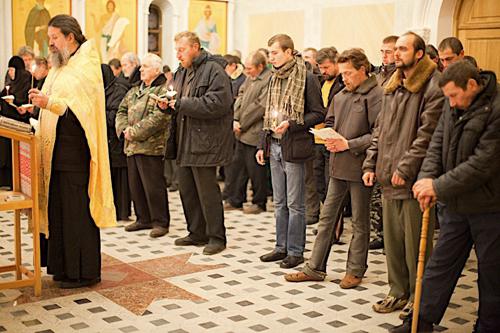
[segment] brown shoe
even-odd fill
[[[225,202],[223,206],[224,211],[243,210],[242,209],[242,207],[236,207],[232,205],[228,202]]]
[[[285,280],[289,282],[296,282],[315,281],[323,281],[323,279],[321,279],[308,275],[303,272],[299,272],[295,273],[291,273],[284,275]]]
[[[255,204],[250,205],[252,206],[244,207],[243,209],[243,213],[246,214],[259,214],[263,212],[265,212],[265,210],[259,206]]]
[[[340,288],[345,289],[349,289],[357,287],[360,283],[361,283],[362,279],[361,277],[357,277],[353,275],[349,274],[346,274],[339,284]]]

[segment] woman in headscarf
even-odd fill
[[[19,106],[28,102],[28,92],[31,87],[31,74],[25,70],[24,62],[20,56],[14,56],[9,60],[8,69],[5,78],[5,86],[0,95],[1,96],[14,95],[14,104]],[[0,138],[0,187],[12,188],[12,158],[11,143],[10,139],[4,138]],[[16,108],[3,99],[0,99],[0,116],[3,116],[28,123],[30,115],[28,114],[20,114]],[[8,85],[9,89],[6,88]]]
[[[118,138],[116,134],[115,123],[116,113],[120,104],[130,87],[129,81],[122,76],[115,77],[109,65],[105,64],[101,64],[101,68],[103,76],[103,81],[105,90],[106,118],[109,156],[110,160],[113,194],[117,217],[117,221],[128,221],[131,214],[131,201],[128,183],[126,155],[124,153],[124,137]]]

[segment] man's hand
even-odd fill
[[[326,143],[325,145],[328,151],[336,153],[337,152],[341,152],[349,149],[348,142],[345,138],[343,139],[326,139]]]
[[[158,108],[159,106],[160,110],[165,111],[168,107],[169,105],[167,101],[163,101],[159,100],[158,103]]]
[[[373,186],[376,178],[374,172],[365,172],[362,177],[362,179],[364,183],[364,185],[369,187]]]
[[[282,121],[273,131],[277,134],[283,135],[287,130],[289,127],[290,126],[288,121],[286,120],[284,121]]]
[[[40,108],[46,108],[46,107],[48,103],[49,97],[36,88],[32,89],[30,89],[28,93],[29,94],[29,98],[31,101],[31,103]]]
[[[239,122],[237,121],[233,121],[233,132],[236,134],[241,134],[241,126]]]
[[[132,138],[130,132],[131,128],[129,127],[128,127],[123,131],[124,137],[127,141],[132,141]]]
[[[414,196],[419,202],[421,210],[423,211],[427,208],[430,208],[435,202],[437,198],[433,185],[433,179],[429,178],[423,178],[415,183],[412,189]]]
[[[395,171],[392,176],[391,180],[391,184],[395,187],[400,186],[404,186],[406,182],[398,173],[399,172]]]
[[[18,113],[22,115],[26,114],[26,112],[29,112],[31,115],[34,111],[34,106],[26,107],[21,106],[17,107],[17,109]]]
[[[265,165],[264,152],[262,149],[259,149],[256,154],[256,160],[259,165]]]
[[[168,107],[169,107],[173,110],[175,110],[176,99],[171,99],[173,100],[169,100],[168,103]]]

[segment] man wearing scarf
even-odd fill
[[[116,225],[110,174],[106,130],[104,90],[99,58],[94,43],[86,40],[76,19],[67,15],[57,15],[50,20],[48,30],[51,62],[53,66],[47,77],[42,90],[32,89],[29,96],[33,104],[40,108],[39,122],[40,126],[36,134],[39,142],[40,180],[39,195],[41,231],[49,236],[47,271],[62,288],[75,288],[93,285],[100,281],[101,264],[99,228]]]
[[[279,267],[286,268],[293,268],[304,261],[303,255],[305,244],[305,162],[313,158],[314,150],[314,139],[308,130],[315,125],[324,121],[325,109],[322,104],[321,89],[318,81],[315,76],[307,71],[304,61],[294,48],[293,40],[287,35],[279,34],[272,37],[268,42],[270,54],[268,59],[273,66],[273,75],[270,82],[267,98],[267,104],[264,117],[263,138],[256,156],[257,161],[260,165],[265,165],[264,155],[269,155],[271,171],[276,221],[276,245],[273,251],[260,257],[261,261],[266,262],[282,260]]]

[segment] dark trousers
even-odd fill
[[[229,193],[228,200],[234,207],[241,207],[244,202],[246,202],[246,195],[248,181],[249,177],[252,183],[253,196],[252,203],[257,205],[266,211],[267,194],[268,190],[267,185],[267,175],[266,168],[258,164],[255,157],[256,151],[256,147],[238,141],[236,145],[235,156],[233,163],[233,167],[236,172],[237,176],[235,180],[233,192]],[[225,176],[227,181],[229,174]]]
[[[227,201],[234,207],[241,208],[243,203],[246,202],[246,188],[243,194],[243,198],[238,197],[239,184],[244,182],[247,183],[249,178],[248,173],[244,172],[242,163],[239,160],[237,149],[237,142],[235,142],[234,149],[234,154],[231,163],[224,167],[224,188],[222,194],[222,199]]]
[[[100,240],[100,230],[95,224],[90,214],[88,190],[89,172],[75,172],[53,171],[51,177],[49,192],[48,216],[49,220],[49,228],[47,272],[64,278],[75,279],[93,279],[100,277],[101,265]]]
[[[329,164],[330,152],[326,148],[324,144],[315,144],[315,156],[313,162],[313,171],[315,179],[316,184],[316,188],[320,201],[324,203],[328,188],[328,184],[330,179],[329,174]]]
[[[376,236],[375,239],[383,240],[383,232],[382,209],[382,192],[380,184],[378,182],[374,184],[371,198],[370,199],[370,220],[371,226],[374,231]]]
[[[116,209],[117,220],[127,220],[131,213],[131,199],[129,187],[127,167],[111,167],[111,177],[113,193],[115,207]]]
[[[148,156],[139,154],[126,157],[127,161],[129,184],[131,196],[134,203],[134,207],[137,218],[137,222],[146,225],[160,226],[168,228],[170,223],[170,217],[168,203],[168,196],[167,191],[164,185],[163,170],[163,161],[161,156]]]
[[[440,233],[435,247],[426,267],[423,279],[420,315],[424,320],[438,324],[441,320],[449,303],[451,296],[470,253],[471,248],[474,244],[478,262],[478,285],[479,293],[478,332],[485,333],[498,332],[500,325],[500,213],[478,214],[472,215],[458,214],[450,211],[443,205],[438,206],[438,216],[440,223]]]
[[[226,244],[226,232],[224,224],[224,214],[220,189],[216,177],[216,167],[179,167],[178,172],[179,190],[184,212],[186,218],[189,235],[193,240],[200,241],[204,241],[208,240],[211,243],[219,243]]]

